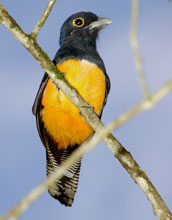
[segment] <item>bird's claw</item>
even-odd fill
[[[88,106],[82,106],[82,108],[87,108],[92,110],[93,112],[94,110],[94,106],[86,105]],[[82,117],[83,116],[81,112],[79,113]]]

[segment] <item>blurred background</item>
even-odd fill
[[[0,213],[3,213],[13,206],[24,196],[43,181],[46,177],[46,164],[45,151],[37,132],[35,118],[32,114],[31,109],[42,77],[43,71],[37,62],[4,27],[0,25],[0,174]],[[130,177],[103,142],[98,147],[85,156],[82,163],[79,185],[72,208],[66,208],[57,201],[52,199],[46,191],[20,218],[24,220],[38,219],[45,220],[66,220],[111,219],[126,220],[152,220],[157,219],[154,215],[150,204],[143,193]],[[98,15],[111,18],[114,22],[101,32],[97,45],[99,52],[105,63],[107,71],[111,80],[111,91],[104,111],[102,120],[106,124],[144,99],[139,85],[129,40],[131,9],[131,1],[109,0],[103,1],[91,0],[83,1],[75,0],[69,1],[65,0],[57,2],[45,25],[38,36],[38,42],[52,60],[58,48],[59,29],[66,18],[75,12],[84,11],[92,11]],[[147,174],[171,210],[172,210],[172,178],[171,174],[172,160],[172,92],[151,109],[135,117],[113,133],[125,147],[134,157],[141,167]],[[144,60],[145,71],[150,91],[154,92],[158,89],[172,77],[172,4],[165,0],[145,0],[140,2],[139,29],[139,40],[141,53]],[[44,9],[49,1],[18,1],[8,1],[2,0],[3,5],[27,33],[31,32]]]

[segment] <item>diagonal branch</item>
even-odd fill
[[[37,43],[35,39],[30,35],[25,34],[23,31],[11,16],[10,16],[1,3],[0,4],[0,23],[4,25],[21,43],[35,58],[40,64],[44,70],[48,73],[55,83],[57,83],[59,87],[72,102],[72,103],[76,105],[84,117],[88,124],[90,124],[95,131],[99,133],[104,127],[103,123],[99,119],[91,108],[85,108],[85,106],[90,107],[83,99],[75,89],[70,86],[68,82],[64,79],[62,74],[58,71],[47,55],[40,47]],[[161,219],[165,219],[167,220],[172,219],[172,216],[168,208],[146,175],[139,166],[133,158],[131,154],[126,150],[112,134],[107,134],[109,135],[102,137],[115,156],[137,184],[138,184],[145,194],[151,203],[154,209],[154,213]],[[65,170],[63,168],[61,172]]]
[[[168,82],[157,91],[153,94],[152,95],[150,100],[145,100],[135,106],[119,116],[119,117],[108,125],[108,128],[109,132],[119,127],[138,114],[143,111],[146,110],[153,108],[154,106],[155,105],[170,92],[171,92],[172,88],[172,80],[171,80]]]
[[[36,38],[39,33],[41,29],[45,23],[53,7],[56,2],[56,0],[50,0],[42,15],[39,20],[31,34],[32,37],[35,38]]]
[[[54,173],[53,175],[48,178],[48,179],[33,190],[26,196],[13,208],[0,218],[0,220],[4,220],[10,217],[14,217],[17,219],[29,206],[32,203],[46,190],[48,186],[52,185],[53,183],[61,178],[66,170],[84,154],[92,149],[98,144],[100,140],[108,134],[108,133],[117,128],[126,122],[137,114],[144,110],[147,110],[151,108],[166,95],[172,90],[172,80],[165,84],[165,85],[152,95],[152,98],[150,102],[146,100],[142,102],[126,112],[122,114],[114,121],[110,123],[98,133],[97,133],[87,142],[83,144],[69,157],[67,161],[62,164]],[[147,175],[142,171],[145,177]],[[142,176],[139,178],[143,178]]]
[[[139,82],[145,98],[148,99],[149,99],[151,95],[150,94],[146,80],[144,72],[144,68],[142,58],[140,54],[139,48],[138,37],[138,22],[139,4],[139,0],[132,0],[132,10],[131,23],[131,27],[130,38],[132,50],[135,62],[135,64],[139,79]]]

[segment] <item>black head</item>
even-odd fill
[[[110,19],[106,18],[101,18],[94,14],[90,12],[80,12],[70,16],[64,23],[61,28],[60,37],[59,42],[61,47],[66,41],[70,42],[74,40],[75,42],[76,40],[79,42],[86,41],[84,40],[96,41],[97,36],[100,29],[101,29],[106,25],[110,24],[112,22]]]

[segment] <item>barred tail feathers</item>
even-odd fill
[[[71,167],[68,170],[64,175],[62,178],[52,185],[53,186],[48,187],[48,191],[51,196],[58,200],[63,204],[66,206],[72,206],[72,205],[77,188],[78,184],[80,169],[81,163],[81,159],[80,159]],[[48,147],[46,152],[47,158],[47,176],[51,175],[54,171],[55,169],[59,167],[60,163],[67,159],[67,158],[71,152],[69,150],[65,150],[61,156],[60,161],[61,162],[57,161],[57,160]]]

